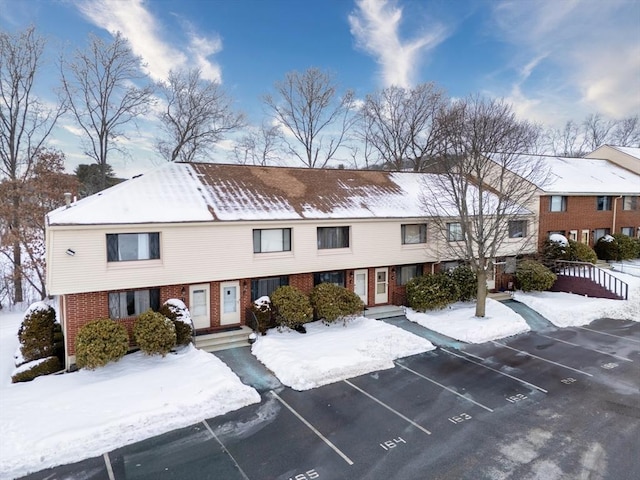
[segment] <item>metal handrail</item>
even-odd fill
[[[614,294],[626,300],[628,299],[628,284],[593,264],[587,262],[556,260],[556,273],[581,278],[588,278]]]

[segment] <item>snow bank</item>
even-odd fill
[[[252,347],[252,353],[286,385],[296,390],[305,390],[379,370],[394,368],[394,359],[424,352],[435,348],[429,341],[386,323],[361,316],[346,323],[338,322],[328,326],[319,321],[305,324],[306,334],[290,331],[278,332],[276,328],[269,330],[267,336],[261,336]]]

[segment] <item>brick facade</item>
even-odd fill
[[[610,229],[612,233],[621,233],[622,227],[634,227],[634,233],[640,225],[640,205],[634,210],[623,210],[622,199],[613,200],[617,197],[612,197],[612,205],[611,210],[597,211],[597,196],[567,196],[566,210],[561,212],[550,212],[550,196],[540,196],[540,213],[538,237],[540,247],[548,237],[548,232],[557,231],[564,231],[567,238],[571,230],[577,231],[577,240],[581,241],[582,230],[589,230],[589,245],[594,246],[594,230],[599,229]],[[611,230],[613,225],[614,201],[616,202],[616,210],[615,231]]]

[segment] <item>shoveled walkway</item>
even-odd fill
[[[404,316],[397,316],[399,317],[384,318],[382,321],[403,329],[418,336],[425,338],[430,341],[433,345],[460,349],[462,348],[467,344],[429,329],[418,324],[410,321]]]
[[[502,303],[516,312],[527,322],[532,331],[539,332],[550,332],[558,329],[548,320],[537,312],[526,305],[515,300],[504,300]]]
[[[272,390],[278,391],[284,387],[277,378],[277,377],[252,355],[250,346],[238,347],[214,352],[213,354],[221,360],[238,375],[242,382],[256,389],[260,394]]]

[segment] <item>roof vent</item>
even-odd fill
[[[65,192],[67,193],[64,193],[65,204],[67,208],[69,207],[71,203],[71,199],[72,195],[70,192]]]

